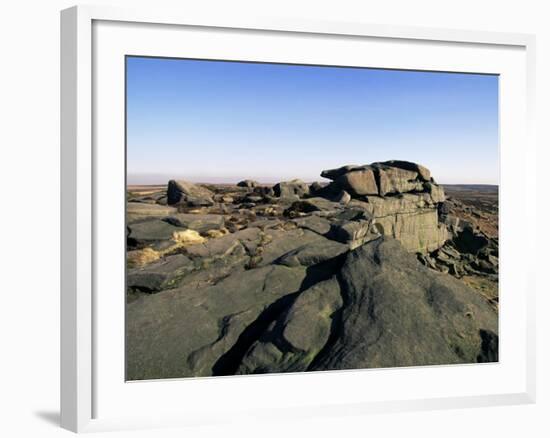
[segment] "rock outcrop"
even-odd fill
[[[424,268],[393,239],[379,238],[348,254],[342,268],[330,279],[320,282],[301,293],[299,297],[246,351],[238,367],[238,373],[278,372],[444,364],[481,362],[490,357],[498,357],[498,344],[485,342],[485,336],[496,336],[498,326],[495,312],[482,297],[460,282]]]
[[[459,281],[424,267],[394,239],[381,237],[350,252],[342,252],[338,246],[330,258],[330,240],[291,251],[276,260],[274,264],[237,272],[214,284],[193,282],[150,296],[144,296],[128,305],[127,314],[128,375],[130,379],[142,379],[233,374],[404,366],[479,362],[498,358],[497,342],[484,342],[486,335],[498,340],[497,314],[482,297]],[[192,267],[188,258],[152,264],[150,271],[156,274],[144,285],[144,278],[132,273],[129,280],[152,290]],[[176,269],[167,273],[166,265],[172,263]]]
[[[220,215],[210,214],[194,214],[176,213],[164,218],[165,221],[175,226],[191,229],[203,233],[212,230],[221,230],[224,226],[224,217]]]
[[[167,201],[169,205],[173,205],[182,203],[186,203],[191,206],[209,206],[213,205],[212,192],[206,188],[183,180],[172,180],[168,182],[167,197]]]
[[[361,166],[346,166],[321,172],[332,182],[307,184],[298,179],[267,186],[246,180],[238,185],[201,185],[171,180],[164,191],[129,194],[127,211],[127,309],[126,314],[127,376],[129,380],[278,372],[410,366],[498,361],[498,236],[485,234],[494,215],[446,197],[442,187],[436,184],[429,170],[417,164],[403,161],[390,161]],[[483,230],[471,220],[482,216]]]
[[[277,306],[282,306],[298,292],[306,274],[305,269],[294,269],[278,265],[249,270],[229,277],[212,286],[198,287],[193,284],[142,298],[128,305],[127,322],[127,373],[129,380],[212,375],[216,362],[234,346],[243,332],[266,312],[279,310]]]
[[[471,363],[479,361],[486,355],[497,354],[498,351],[485,351],[483,333],[498,333],[497,319],[494,311],[482,297],[457,280],[433,272],[420,266],[414,258],[405,252],[397,241],[386,238],[380,238],[350,253],[340,273],[340,286],[346,305],[342,310],[336,330],[338,335],[331,345],[315,359],[310,368],[315,370],[378,367],[406,366],[436,364]]]
[[[273,188],[275,196],[285,198],[290,198],[301,197],[305,195],[309,194],[309,187],[304,181],[297,179],[293,179],[295,180],[281,182],[276,184]]]
[[[237,183],[237,186],[240,187],[250,188],[251,189],[256,187],[260,184],[256,181],[248,179],[246,179]]]
[[[323,171],[320,175],[333,181],[321,190],[321,195],[331,199],[345,192],[350,198],[345,204],[365,211],[364,223],[361,227],[363,238],[368,239],[374,235],[380,234],[398,239],[408,251],[426,253],[431,252],[443,246],[448,237],[446,226],[440,219],[438,213],[439,205],[445,201],[444,189],[434,182],[428,169],[420,165],[404,161],[389,161],[360,166],[348,165],[340,168]],[[365,240],[356,243],[362,244]]]

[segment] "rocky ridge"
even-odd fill
[[[300,180],[284,181],[271,187],[248,179],[234,185],[199,185],[184,181],[170,181],[166,190],[129,194],[127,212],[127,368],[129,380],[197,376],[494,361],[498,359],[498,299],[482,294],[472,278],[494,284],[498,282],[498,239],[486,236],[477,226],[452,215],[458,204],[450,204],[426,167],[403,161],[391,161],[362,166],[345,166],[320,173],[331,182],[308,184]]]

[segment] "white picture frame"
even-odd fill
[[[502,107],[501,120],[506,129],[501,134],[502,165],[501,216],[502,249],[511,255],[501,263],[503,271],[515,261],[514,249],[519,244],[512,234],[515,226],[525,221],[536,224],[533,209],[513,212],[507,200],[519,197],[526,201],[535,195],[535,175],[520,164],[534,157],[533,123],[535,39],[533,35],[499,33],[287,19],[247,17],[237,13],[232,16],[198,16],[186,11],[136,10],[89,6],[79,6],[62,11],[61,16],[61,393],[61,426],[76,432],[198,424],[248,418],[274,417],[282,414],[303,417],[365,413],[529,403],[535,401],[534,276],[528,263],[517,261],[513,275],[501,274],[501,287],[509,285],[521,291],[502,303],[501,326],[508,335],[510,349],[518,350],[515,358],[507,357],[495,366],[505,369],[509,360],[515,365],[499,377],[507,377],[500,387],[488,384],[477,392],[466,388],[447,393],[443,390],[420,396],[414,390],[391,393],[388,398],[347,393],[330,393],[336,388],[354,384],[355,379],[388,379],[405,382],[414,375],[414,379],[456,379],[463,372],[488,380],[484,375],[496,371],[470,366],[452,367],[420,367],[414,370],[372,370],[303,375],[200,379],[187,379],[185,392],[215,395],[217,391],[238,391],[248,395],[290,385],[296,387],[326,382],[327,392],[311,394],[317,401],[302,399],[294,405],[281,403],[282,395],[273,393],[274,405],[266,410],[249,405],[227,411],[207,400],[208,413],[197,397],[194,413],[180,407],[169,411],[161,404],[149,407],[149,415],[133,415],[123,409],[122,398],[156,397],[169,392],[173,398],[181,391],[181,381],[157,382],[158,388],[150,391],[151,383],[111,383],[121,375],[117,364],[105,361],[109,354],[99,354],[121,346],[104,337],[107,299],[96,299],[107,273],[102,267],[105,261],[100,255],[106,247],[98,236],[103,233],[100,203],[120,201],[116,196],[106,202],[105,180],[109,174],[118,181],[125,171],[120,165],[120,155],[109,157],[104,145],[119,145],[120,126],[105,127],[102,117],[107,118],[100,82],[107,71],[116,78],[109,91],[118,102],[109,106],[113,112],[120,111],[120,86],[124,81],[106,60],[124,54],[149,54],[164,46],[161,34],[185,29],[206,35],[229,30],[237,32],[239,41],[254,41],[266,33],[275,38],[338,38],[338,45],[367,41],[395,46],[404,55],[401,61],[387,60],[383,67],[438,70],[437,64],[405,58],[405,47],[426,47],[426,57],[431,49],[444,53],[457,49],[457,54],[444,55],[451,71],[475,71],[500,74],[504,71],[504,106],[519,106],[513,110]],[[212,41],[212,48],[206,43],[194,46],[190,57],[213,57],[224,50]],[[120,329],[123,316],[110,307],[108,317]],[[121,33],[132,32],[132,53],[128,51]],[[516,164],[516,186],[509,180],[509,167]],[[480,49],[469,64],[464,59],[467,51]],[[489,51],[501,53],[493,69]],[[149,27],[147,39],[140,39],[140,26]],[[514,306],[518,318],[513,322],[506,312]],[[523,237],[523,244],[534,248],[533,237]],[[117,389],[119,385],[131,392],[125,395]],[[113,401],[110,407],[105,400],[106,393]],[[269,58],[264,51],[250,52]],[[293,58],[287,61],[300,61],[298,52]]]

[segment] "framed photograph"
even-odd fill
[[[536,223],[530,202],[534,194],[532,119],[534,84],[534,37],[526,35],[269,18],[227,17],[75,6],[61,13],[62,135],[62,395],[61,424],[74,432],[200,424],[251,418],[304,417],[534,402],[534,272],[524,248],[534,246],[533,234],[517,232]]]

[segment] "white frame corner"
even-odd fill
[[[61,426],[75,432],[132,427],[124,422],[106,423],[93,419],[94,376],[93,337],[93,304],[92,296],[94,277],[93,262],[94,196],[92,183],[94,163],[92,149],[92,79],[92,21],[97,20],[234,28],[308,33],[337,34],[388,38],[519,46],[526,50],[528,82],[527,92],[528,118],[527,148],[534,152],[534,80],[535,39],[534,35],[387,26],[359,23],[319,22],[315,21],[249,17],[236,14],[232,17],[199,16],[187,11],[135,10],[90,6],[75,6],[61,12]],[[535,284],[533,280],[528,296],[527,389],[524,393],[426,401],[421,403],[409,401],[396,403],[381,402],[373,405],[349,405],[347,411],[354,413],[479,406],[531,403],[535,402]]]

